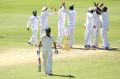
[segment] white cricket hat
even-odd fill
[[[47,8],[48,7],[42,7],[42,11],[45,11]]]

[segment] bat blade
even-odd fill
[[[41,72],[41,60],[42,59],[38,58],[38,72]]]
[[[40,50],[41,49],[37,50],[38,60],[38,72],[41,72],[41,61],[40,54]]]

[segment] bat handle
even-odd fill
[[[41,72],[41,60],[42,59],[38,58],[38,71]]]

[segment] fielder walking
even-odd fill
[[[31,16],[27,23],[27,29],[29,32],[29,28],[31,25],[32,33],[33,33],[29,41],[28,40],[28,44],[32,44],[30,45],[34,44],[36,47],[37,43],[37,39],[38,25],[38,21],[39,19],[37,15],[37,11],[36,10],[31,13],[34,15]]]
[[[55,43],[52,35],[51,34],[51,29],[49,27],[45,29],[46,34],[41,37],[41,40],[39,44],[39,48],[43,47],[42,48],[42,52],[43,62],[43,68],[46,75],[52,75],[52,54],[53,56],[52,44],[52,42],[55,48],[55,52],[58,52],[56,48],[56,43]]]

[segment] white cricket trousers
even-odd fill
[[[74,42],[74,27],[72,26],[68,26],[66,29],[65,35],[68,36],[70,36],[70,44],[69,44],[71,48]]]
[[[85,35],[85,45],[90,45],[91,41],[92,29],[92,27],[88,28],[86,28]]]
[[[61,43],[65,34],[65,28],[59,28],[58,26],[58,36],[57,41],[57,45],[61,45]]]
[[[108,41],[107,32],[108,28],[103,26],[102,25],[101,32],[102,39],[103,45],[104,47],[108,47],[109,45]]]
[[[47,50],[45,49],[47,48],[42,48],[42,52],[43,62],[43,69],[46,75],[47,74],[52,74],[52,54],[53,56],[52,48]]]
[[[32,30],[32,35],[29,41],[30,42],[36,44],[37,44],[37,30]]]
[[[98,35],[99,29],[97,28],[93,28],[92,32],[91,41],[92,39],[91,44],[91,45],[98,46]]]

